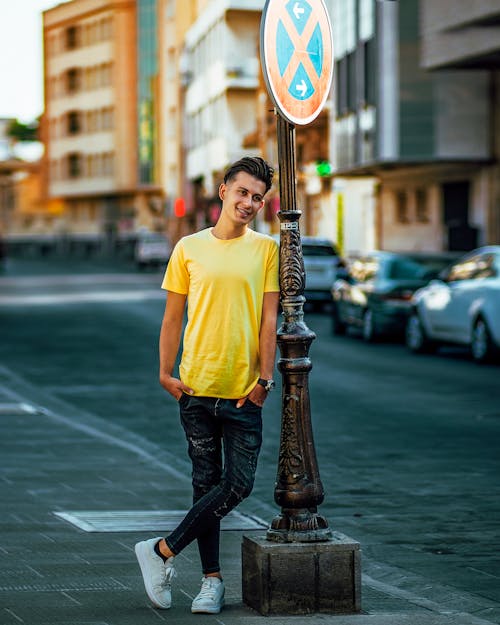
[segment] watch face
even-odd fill
[[[265,388],[266,388],[267,391],[270,391],[274,389],[275,388],[275,384],[273,380],[268,380]]]

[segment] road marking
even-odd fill
[[[159,289],[155,290],[128,291],[116,291],[112,292],[98,291],[79,293],[42,294],[38,295],[33,294],[17,295],[6,295],[0,296],[0,306],[22,306],[24,305],[37,306],[80,303],[108,303],[128,301],[142,301],[150,299],[164,300],[166,296],[165,292]]]
[[[141,275],[132,273],[126,274],[120,274],[106,273],[104,274],[82,274],[74,275],[62,274],[31,276],[8,276],[0,277],[0,286],[29,287],[67,285],[67,286],[88,284],[92,285],[103,284],[136,284],[141,285],[148,284],[160,286],[162,280],[163,274],[153,274]]]

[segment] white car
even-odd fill
[[[135,262],[139,268],[144,268],[148,266],[164,266],[169,260],[172,249],[170,242],[164,235],[158,232],[148,232],[140,234],[135,246],[134,255]]]
[[[304,293],[306,300],[314,306],[321,306],[332,301],[331,288],[337,276],[337,271],[340,260],[339,253],[334,243],[328,239],[317,237],[301,236],[304,265],[306,276],[305,289]]]
[[[406,333],[406,345],[414,352],[430,351],[442,344],[462,344],[470,347],[472,356],[477,362],[488,361],[497,356],[500,350],[500,246],[487,246],[475,250],[462,257],[443,272],[441,280],[433,280],[427,286],[416,291],[412,299],[412,311],[407,322]]]
[[[341,259],[339,252],[334,242],[327,238],[311,236],[301,236],[301,240],[305,274],[305,286],[304,295],[307,302],[311,304],[314,308],[320,308],[325,304],[332,302],[331,288],[336,279]],[[280,239],[279,235],[272,235],[275,240],[279,243]]]

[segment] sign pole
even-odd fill
[[[331,536],[327,520],[317,513],[317,507],[325,499],[318,468],[312,432],[308,378],[312,365],[309,356],[309,348],[316,335],[305,324],[303,315],[305,276],[299,225],[301,211],[296,208],[295,159],[295,127],[278,114],[277,119],[278,150],[280,188],[280,289],[283,314],[283,322],[278,332],[278,343],[281,355],[278,366],[283,378],[282,389],[282,419],[280,449],[274,497],[277,504],[281,506],[281,513],[274,518],[267,533],[268,540],[279,542],[311,542],[328,540]]]
[[[317,509],[325,497],[319,474],[312,432],[308,377],[312,367],[308,349],[316,336],[305,324],[303,315],[305,274],[299,224],[301,212],[296,205],[295,149],[295,126],[310,124],[321,111],[329,94],[333,70],[333,46],[329,18],[323,0],[267,0],[263,13],[260,39],[264,78],[277,112],[277,129],[280,184],[280,296],[284,319],[277,336],[280,353],[278,367],[282,375],[281,437],[274,497],[282,511],[273,520],[265,536],[242,537],[242,593],[244,602],[263,614],[309,614],[313,612],[348,613],[360,611],[361,567],[359,543],[336,531],[332,532]]]

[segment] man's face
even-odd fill
[[[266,186],[264,182],[245,172],[242,171],[237,174],[235,178],[220,186],[219,191],[219,195],[222,201],[222,210],[234,225],[248,225],[255,217],[264,205],[264,195],[266,191]]]

